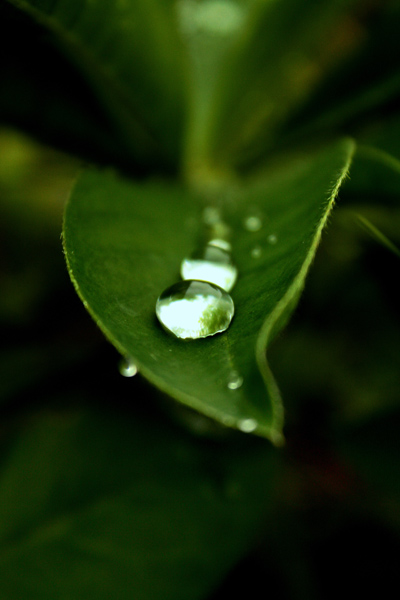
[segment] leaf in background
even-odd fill
[[[338,33],[354,2],[345,3],[340,0],[306,1],[290,0],[255,2],[244,0],[233,2],[228,0],[196,2],[192,0],[183,0],[179,3],[182,25],[193,63],[191,97],[186,145],[186,168],[218,166],[223,169],[239,162],[247,164],[270,148],[278,126],[314,88],[323,71],[326,62],[336,61],[341,52]]]
[[[350,42],[350,52],[346,61],[339,62],[336,69],[329,69],[324,73],[319,86],[303,107],[299,105],[295,114],[285,126],[282,136],[284,143],[292,144],[306,136],[315,135],[319,137],[340,131],[358,138],[363,136],[375,123],[378,132],[385,120],[396,114],[400,95],[399,43],[400,5],[399,0],[389,0],[382,3],[371,3],[369,7],[362,2],[356,4],[356,10],[345,19],[336,34]],[[398,136],[396,146],[399,151]]]
[[[400,208],[399,204],[400,184],[400,160],[395,156],[378,147],[360,144],[357,149],[352,166],[351,176],[344,186],[344,192],[349,203],[353,203],[352,213],[356,208],[358,224],[374,239],[396,255],[400,255],[398,246],[400,239]],[[386,126],[379,136],[370,136],[384,148],[387,141],[389,146],[394,139],[395,127],[391,135]],[[350,230],[353,219],[349,219],[347,214]]]
[[[365,129],[362,136],[358,136],[363,145],[363,149],[370,152],[371,159],[374,155],[376,160],[381,160],[381,162],[386,162],[387,166],[400,173],[400,115],[396,113],[393,115],[385,116],[384,120],[380,120],[372,123],[369,127]],[[397,160],[397,164],[393,161]]]
[[[28,16],[4,2],[0,4],[0,56],[4,57],[1,61],[0,121],[22,129],[39,139],[58,148],[100,163],[117,163],[133,170],[132,159],[128,160],[128,148],[118,136],[116,129],[111,123],[88,84],[79,73],[51,42],[45,29],[35,25]],[[20,44],[20,39],[24,39],[24,45]]]
[[[297,301],[327,218],[341,183],[347,172],[353,150],[353,142],[346,140],[317,153],[294,157],[233,189],[227,189],[223,216],[232,233],[233,256],[239,271],[238,281],[232,293],[237,312],[227,333],[205,339],[183,342],[166,334],[156,322],[155,303],[161,292],[178,280],[181,260],[194,250],[204,232],[202,214],[205,204],[186,189],[166,182],[133,183],[106,172],[92,170],[84,173],[78,181],[66,210],[64,228],[65,250],[71,276],[84,303],[106,335],[122,354],[132,357],[143,375],[162,390],[185,404],[227,425],[258,433],[278,443],[282,440],[283,413],[280,396],[265,359],[265,349],[272,338],[286,322]],[[263,225],[258,231],[248,231],[242,224],[256,212]],[[228,385],[233,376],[243,378],[243,384],[233,391]]]
[[[182,77],[184,70],[181,45],[177,31],[173,4],[156,0],[117,2],[102,0],[87,2],[74,0],[10,0],[12,4],[25,11],[52,34],[54,40],[79,68],[115,121],[125,142],[129,144],[132,159],[147,163],[163,159],[167,164],[176,166],[177,156],[180,152],[182,119],[184,114]]]
[[[9,448],[0,470],[0,586],[2,599],[59,600],[106,600],[200,599],[206,597],[241,557],[249,551],[271,510],[277,455],[269,446],[255,440],[243,445],[243,439],[220,445],[192,438],[166,422],[157,422],[154,415],[128,420],[120,415],[84,410],[61,413],[42,413],[27,422]]]
[[[355,216],[361,227],[374,239],[379,243],[395,254],[396,256],[400,257],[400,251],[395,244],[372,223],[364,216],[360,214],[355,215]]]

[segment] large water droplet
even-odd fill
[[[203,250],[196,252],[189,258],[185,258],[181,265],[181,275],[183,279],[200,280],[212,283],[220,287],[228,292],[233,288],[237,278],[237,268],[233,263],[229,252],[222,248],[210,242]]]
[[[197,339],[213,335],[226,330],[229,326],[234,314],[234,303],[229,294],[221,288],[208,282],[193,280],[186,280],[175,284],[163,292],[158,299],[156,305],[156,314],[163,327],[177,337],[183,339]]]
[[[138,371],[137,365],[135,363],[132,359],[128,357],[123,357],[125,358],[122,358],[119,364],[119,371],[122,376],[127,377],[132,377],[136,375]]]

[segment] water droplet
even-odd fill
[[[251,251],[251,256],[254,258],[258,258],[260,257],[262,253],[262,249],[261,246],[255,246]]]
[[[225,240],[229,239],[230,233],[230,227],[224,221],[222,217],[221,212],[219,208],[215,206],[208,206],[204,208],[202,218],[204,224],[209,230],[209,234],[210,238],[219,240],[223,243],[228,244]]]
[[[226,252],[230,252],[232,248],[230,243],[226,240],[222,239],[213,239],[208,242],[208,245],[214,246],[226,251]]]
[[[230,374],[227,386],[230,390],[234,390],[238,389],[242,386],[243,382],[243,378],[235,371],[234,371]]]
[[[275,245],[277,243],[278,239],[276,234],[270,234],[267,238],[268,243],[272,245]]]
[[[249,433],[253,432],[257,428],[258,424],[256,420],[251,418],[241,420],[238,422],[238,426],[241,431],[245,433]]]
[[[135,363],[131,358],[125,357],[121,359],[119,366],[119,371],[122,376],[127,377],[132,377],[136,375],[138,371],[137,365]]]
[[[234,304],[229,294],[221,288],[208,282],[195,280],[186,280],[177,283],[164,291],[157,300],[156,307],[156,315],[165,329],[177,337],[183,339],[196,339],[214,335],[226,330],[229,326],[234,314]]]
[[[263,223],[262,224],[262,219],[257,215],[248,215],[244,220],[243,224],[245,229],[250,232],[255,232],[259,231],[262,227]]]
[[[213,226],[221,222],[222,221],[220,211],[217,207],[213,206],[208,206],[204,208],[203,213],[203,220],[204,224],[209,226]]]
[[[228,292],[233,288],[237,278],[237,268],[233,263],[229,252],[213,244],[207,244],[203,250],[196,252],[189,258],[185,258],[181,265],[181,275],[184,280],[199,280],[209,282],[217,285]]]

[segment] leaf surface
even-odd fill
[[[10,445],[0,468],[0,574],[2,599],[79,600],[127,599],[148,600],[161,597],[169,600],[205,598],[254,542],[261,524],[271,511],[272,486],[275,479],[277,453],[267,445],[260,442],[220,445],[190,437],[167,422],[157,422],[154,415],[129,419],[115,413],[83,409],[57,413],[53,410],[28,419]]]
[[[180,147],[184,97],[182,81],[185,70],[181,45],[176,25],[173,3],[156,0],[116,2],[109,0],[82,1],[76,0],[11,0],[12,4],[24,11],[52,34],[54,40],[82,72],[117,125],[123,140],[128,144],[132,160],[147,164],[163,160],[166,164],[175,166]]]
[[[228,190],[222,208],[223,216],[232,233],[233,257],[239,272],[238,281],[231,294],[236,306],[236,315],[227,333],[185,343],[167,334],[156,321],[155,304],[160,292],[179,280],[180,262],[195,249],[204,233],[202,213],[206,203],[181,185],[155,181],[138,184],[109,173],[92,170],[83,173],[78,181],[66,210],[64,228],[65,251],[71,276],[86,306],[106,335],[122,354],[132,357],[143,375],[167,394],[226,425],[256,432],[278,443],[282,440],[283,411],[280,396],[265,359],[265,350],[269,342],[286,322],[297,301],[327,218],[342,180],[346,175],[353,148],[352,141],[345,140],[316,154],[303,154],[274,167],[270,171]],[[259,231],[249,231],[242,225],[256,211],[263,225]],[[236,375],[243,379],[243,385],[233,390],[227,385]]]

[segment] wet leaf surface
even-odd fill
[[[139,184],[106,172],[91,170],[81,174],[66,210],[64,230],[65,250],[71,276],[84,303],[106,335],[122,354],[132,357],[143,375],[162,390],[185,404],[227,425],[248,430],[250,422],[256,432],[278,443],[282,441],[283,410],[279,393],[265,359],[265,351],[269,342],[286,322],[297,301],[339,186],[347,171],[353,148],[352,142],[345,140],[315,154],[302,154],[284,162],[242,184],[227,189],[221,210],[232,237],[232,253],[240,276],[231,294],[237,311],[228,332],[205,339],[183,342],[167,334],[155,319],[155,303],[162,291],[180,279],[179,270],[181,261],[195,249],[205,230],[202,215],[206,204],[181,185],[152,181]],[[253,216],[260,213],[260,229],[248,231],[248,218]],[[244,382],[233,390],[229,384],[233,375]]]

